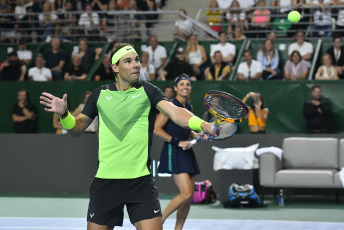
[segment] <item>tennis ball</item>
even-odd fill
[[[291,11],[288,15],[288,20],[293,23],[295,23],[299,22],[300,18],[301,17],[299,12],[297,11]]]

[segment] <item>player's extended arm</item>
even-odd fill
[[[64,94],[62,98],[61,99],[49,93],[43,92],[41,97],[40,95],[40,103],[45,106],[46,106],[45,111],[49,112],[53,112],[60,116],[60,117],[63,116],[61,122],[63,126],[68,132],[72,137],[80,136],[91,123],[92,119],[85,115],[81,113],[75,118],[69,113],[67,107],[67,94]],[[66,125],[65,121],[68,121],[68,124]],[[64,115],[67,113],[68,112],[68,115]],[[73,120],[75,119],[75,123]]]
[[[178,107],[167,101],[163,100],[157,104],[157,109],[164,115],[178,125],[182,127],[187,128],[189,127],[189,120],[195,115],[186,109]],[[201,127],[203,131],[208,133],[213,136],[217,136],[215,132],[212,129],[213,125],[212,123],[208,123],[204,121],[204,122],[201,123]]]

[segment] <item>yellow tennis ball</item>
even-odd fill
[[[301,17],[299,12],[297,11],[291,11],[288,15],[288,20],[293,23],[295,23],[299,22],[300,18]]]

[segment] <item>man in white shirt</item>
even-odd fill
[[[288,49],[288,54],[290,59],[290,57],[291,53],[295,50],[299,51],[302,57],[302,59],[306,61],[309,65],[309,67],[311,63],[310,63],[313,53],[313,45],[310,43],[305,41],[304,33],[301,31],[297,31],[296,36],[296,42],[291,44]]]
[[[35,59],[35,64],[36,66],[29,69],[28,73],[28,77],[30,81],[52,81],[52,73],[50,69],[45,67],[44,66],[44,62],[43,55],[39,54],[38,53]]]
[[[237,71],[237,79],[240,80],[260,80],[262,75],[262,65],[261,63],[257,61],[252,59],[252,55],[250,50],[246,50],[243,52],[243,56],[245,61],[241,63],[240,64]]]
[[[26,42],[24,39],[21,39],[18,44],[18,48],[17,53],[19,59],[22,63],[26,65],[31,61],[32,57],[32,51],[28,50],[27,51]]]
[[[97,40],[97,37],[99,33],[99,16],[97,13],[93,12],[92,11],[92,7],[90,3],[86,3],[85,6],[85,13],[81,14],[78,24],[83,33],[88,36],[90,34],[95,35],[92,37],[87,38],[90,40]]]
[[[223,57],[223,61],[231,65],[235,57],[236,53],[236,49],[235,45],[226,42],[227,38],[227,34],[225,31],[221,31],[220,33],[219,31],[219,39],[220,43],[213,45],[210,46],[210,52],[211,62],[215,64],[215,60],[214,55],[216,51],[220,51],[221,52]]]
[[[167,59],[167,53],[166,48],[158,44],[158,40],[156,36],[152,36],[149,38],[149,42],[150,46],[146,47],[143,51],[144,51],[148,52],[149,56],[149,63],[154,65],[155,69],[156,76],[159,76],[164,66]]]

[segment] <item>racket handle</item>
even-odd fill
[[[212,128],[212,132],[213,131],[215,132],[219,129],[220,125],[216,125],[214,124]]]
[[[200,141],[201,141],[201,136],[196,139],[191,140],[190,143],[193,145]],[[185,150],[184,146],[183,149],[184,150]]]

